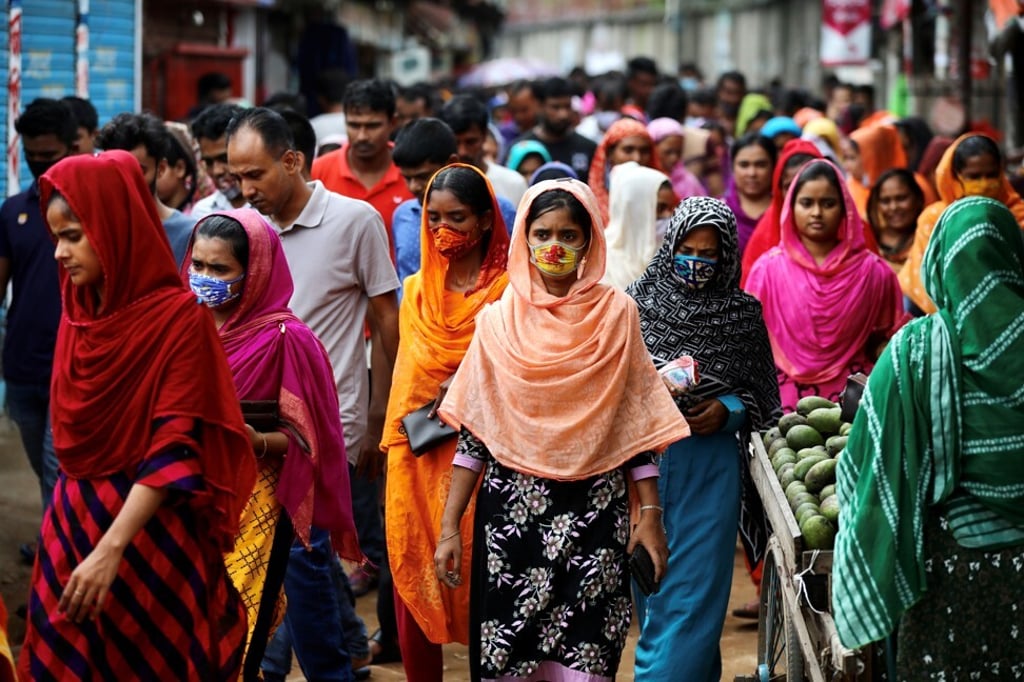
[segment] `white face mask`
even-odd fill
[[[670,217],[657,219],[655,223],[655,228],[658,242],[662,241],[666,233],[672,218]]]

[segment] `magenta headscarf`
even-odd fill
[[[280,415],[302,439],[290,438],[276,493],[292,522],[297,536],[308,547],[311,524],[329,531],[339,556],[361,563],[362,559],[353,520],[349,475],[336,389],[330,362],[322,344],[307,326],[293,314],[287,304],[293,294],[293,281],[280,240],[273,228],[253,209],[239,209],[216,214],[232,218],[241,224],[249,238],[249,261],[239,306],[219,331],[240,400],[278,400]],[[186,270],[191,261],[191,245],[182,270]]]
[[[826,163],[836,171],[845,208],[845,216],[839,230],[840,242],[819,267],[800,239],[791,210],[798,182],[792,184],[781,209],[781,243],[755,262],[745,289],[761,301],[776,363],[787,375],[799,383],[816,384],[834,380],[866,346],[872,334],[890,337],[905,321],[899,284],[893,271],[883,260],[866,249],[862,221],[840,171],[832,162],[818,159],[809,162],[800,169],[797,178],[813,163]]]

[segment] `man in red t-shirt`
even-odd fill
[[[378,79],[356,80],[346,87],[343,102],[348,140],[342,147],[315,160],[312,169],[312,177],[322,182],[328,190],[370,203],[382,216],[391,242],[391,223],[393,211],[399,204],[412,197],[398,169],[392,162],[390,136],[395,124],[396,105],[394,92],[386,82]]]

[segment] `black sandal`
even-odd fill
[[[371,661],[371,665],[381,665],[391,663],[400,662],[402,658],[400,650],[396,641],[386,645],[382,640],[382,632],[378,628],[369,638]]]

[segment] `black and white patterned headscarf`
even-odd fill
[[[685,410],[706,399],[732,394],[738,394],[747,409],[751,428],[764,431],[774,425],[781,413],[776,370],[760,303],[739,288],[740,267],[735,216],[723,201],[706,197],[684,199],[676,209],[663,242],[647,269],[626,291],[638,304],[644,341],[656,365],[660,366],[685,354],[692,355],[698,362],[701,383],[689,393],[676,399],[680,408]],[[694,229],[713,226],[718,232],[720,246],[716,275],[704,288],[694,291],[675,276],[673,262],[676,248]]]
[[[738,525],[743,546],[751,566],[757,565],[766,550],[768,534],[763,507],[750,473],[747,444],[751,429],[760,431],[772,427],[781,415],[780,398],[774,361],[760,303],[739,288],[741,268],[735,215],[722,201],[706,197],[684,199],[676,208],[664,241],[645,272],[626,291],[638,304],[643,338],[650,354],[658,366],[686,354],[697,359],[701,384],[675,400],[683,412],[706,399],[732,394],[738,396],[746,407],[749,419],[737,442],[741,476],[741,505]],[[701,227],[715,227],[719,236],[719,253],[716,276],[700,290],[691,289],[674,274],[673,259],[676,249],[689,233]]]

